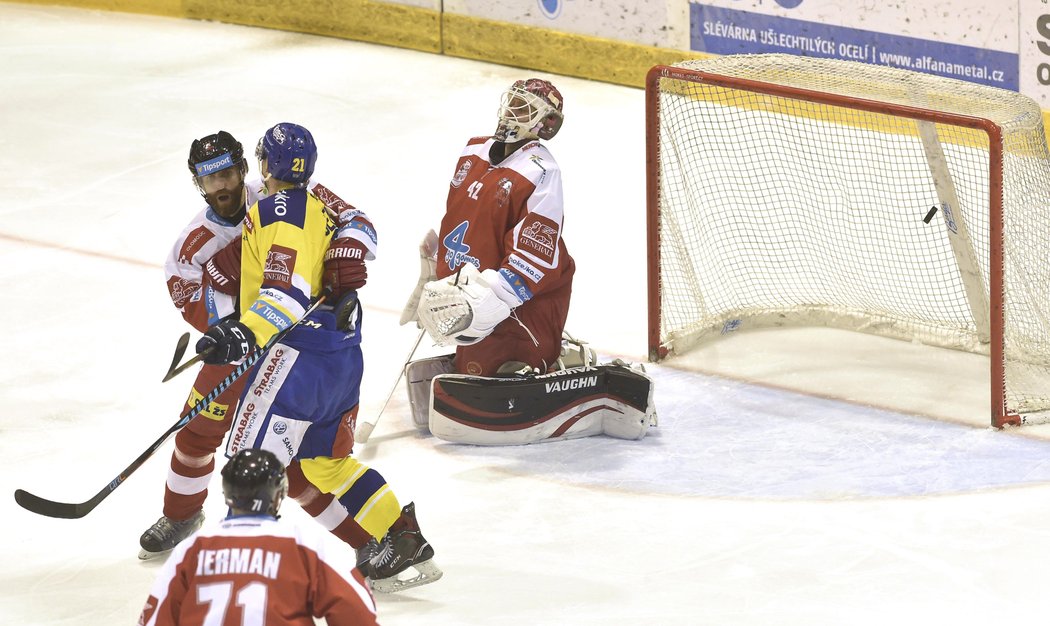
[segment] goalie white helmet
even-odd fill
[[[549,140],[557,134],[563,122],[563,98],[555,86],[548,81],[536,78],[531,78],[526,80],[518,80],[503,94],[498,113],[498,125],[494,136],[498,142],[510,143],[530,139],[540,139]]]

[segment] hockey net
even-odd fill
[[[647,79],[647,133],[649,276],[649,351],[651,361],[682,353],[728,334],[762,327],[821,326],[853,330],[989,355],[993,426],[1045,420],[1050,404],[1050,164],[1039,106],[1019,93],[903,70],[844,61],[775,55],[738,55],[652,68]]]

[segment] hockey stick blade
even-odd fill
[[[187,369],[198,363],[209,354],[211,353],[214,348],[208,348],[182,364],[171,368],[162,380],[162,382],[166,382],[170,380]]]
[[[80,519],[93,510],[163,446],[170,437],[208,407],[213,400],[249,369],[275,344],[322,304],[326,300],[323,296],[306,310],[302,317],[290,326],[273,336],[266,345],[258,348],[246,357],[241,364],[213,389],[203,397],[160,437],[144,451],[124,470],[88,501],[81,503],[63,503],[45,499],[21,489],[16,489],[14,496],[17,503],[26,510],[47,517],[66,519]]]
[[[181,418],[115,478],[111,481],[91,499],[82,503],[63,503],[45,499],[21,489],[15,490],[15,499],[18,504],[31,512],[48,517],[66,519],[80,519],[89,513],[153,455],[175,432],[181,428],[196,414],[201,412],[211,401],[211,397],[200,400],[195,407]]]
[[[186,351],[187,350],[190,338],[190,334],[187,332],[182,335],[179,339],[170,365],[162,382],[166,382],[172,374],[172,372],[178,365]]]
[[[93,509],[98,502],[93,499],[85,503],[76,504],[56,502],[42,498],[21,489],[15,489],[15,500],[20,506],[29,511],[47,517],[66,519],[78,519],[84,516]]]

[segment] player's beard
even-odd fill
[[[244,199],[244,190],[243,183],[232,189],[222,189],[214,193],[209,193],[207,197],[209,205],[222,217],[229,218],[236,216],[240,209]]]

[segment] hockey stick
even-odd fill
[[[178,366],[178,359],[174,360],[171,367],[160,382],[167,382],[185,370],[198,363],[211,353],[214,348],[208,348],[182,364]],[[183,336],[188,338],[188,333]],[[178,346],[175,354],[178,354]],[[186,350],[183,347],[183,352]]]
[[[179,372],[174,370],[176,370],[179,362],[187,350],[190,337],[190,333],[184,333],[179,339],[170,365],[167,373],[161,382],[165,382]]]
[[[435,256],[438,248],[437,235],[435,231],[431,229],[425,236],[419,247],[420,261],[420,272],[418,280],[403,310],[399,323],[402,326],[416,319],[416,311],[424,286],[430,281],[436,278],[436,265]],[[388,404],[418,347],[426,331],[421,327],[420,332],[411,351],[405,361],[387,397],[379,411],[372,421],[362,421],[358,426],[355,433],[355,443],[366,443]]]
[[[49,517],[67,519],[80,519],[89,513],[118,487],[162,446],[172,434],[184,427],[191,420],[206,409],[209,404],[253,366],[268,350],[326,300],[322,295],[294,324],[274,335],[266,345],[254,351],[210,392],[200,400],[159,438],[115,478],[92,498],[82,503],[63,503],[45,499],[21,489],[16,489],[14,496],[17,503],[25,509],[37,514]]]
[[[401,368],[393,385],[381,408],[375,417],[371,422],[363,421],[359,424],[354,439],[356,443],[366,443],[369,439],[371,434],[396,390],[398,385],[418,347],[426,331],[421,329],[412,349]]]

